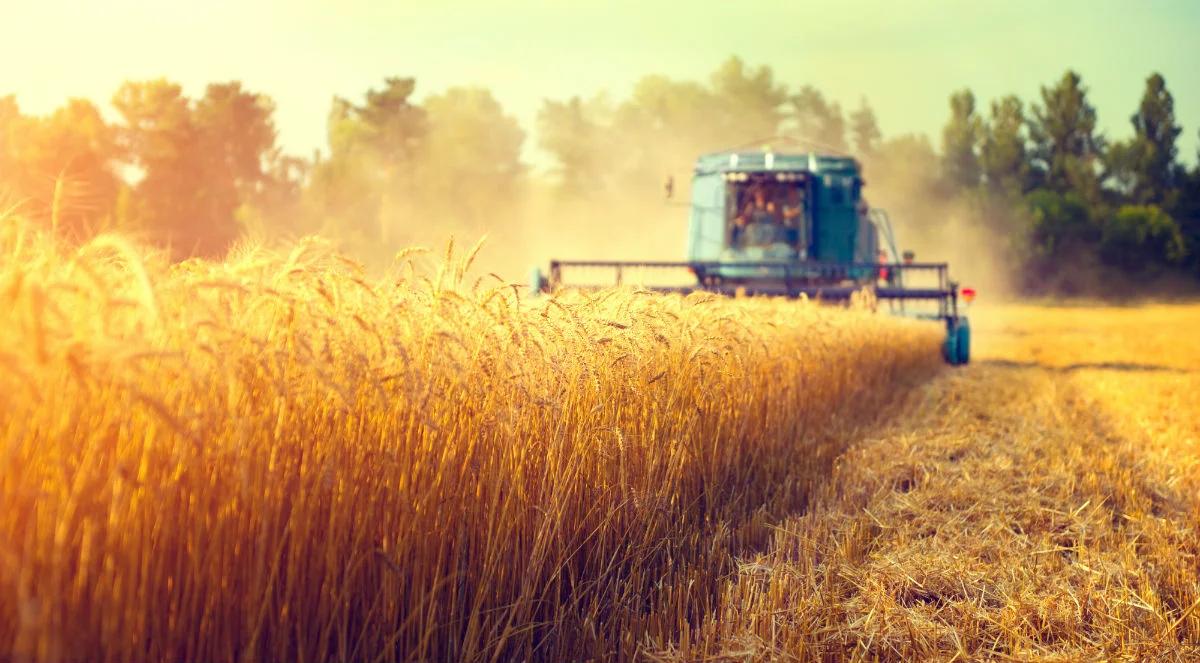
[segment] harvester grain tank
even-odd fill
[[[695,164],[692,180],[686,261],[551,260],[548,273],[535,269],[533,288],[546,292],[562,287],[597,287],[632,282],[656,290],[679,292],[704,291],[733,294],[818,298],[827,301],[846,300],[865,289],[893,313],[943,321],[947,333],[942,351],[949,364],[966,364],[969,359],[970,333],[967,316],[960,314],[958,285],[949,278],[947,263],[915,263],[910,253],[899,254],[886,212],[868,207],[863,196],[864,181],[858,161],[847,156],[801,152],[726,150],[701,156]],[[576,273],[603,274],[602,282],[579,282],[567,276]],[[681,269],[691,273],[684,281],[677,278]]]

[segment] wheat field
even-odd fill
[[[469,271],[473,252],[429,260],[404,253],[389,273],[374,277],[316,240],[282,253],[244,246],[223,262],[168,263],[162,256],[108,235],[68,250],[9,218],[0,227],[0,598],[0,661],[390,661],[627,660],[674,651],[723,604],[740,557],[769,546],[777,522],[806,508],[844,449],[894,413],[895,399],[942,372],[937,325],[806,303],[655,295],[630,289],[529,299],[515,286]]]
[[[470,270],[476,248],[460,256],[404,252],[390,271],[376,277],[315,239],[280,253],[246,245],[223,262],[170,263],[161,255],[111,236],[69,249],[10,219],[0,227],[0,443],[0,661],[418,661],[1195,660],[1200,654],[1200,351],[1200,305],[1086,306],[983,306],[974,311],[976,363],[960,369],[941,365],[939,326],[814,303],[655,294],[631,289],[530,298],[518,287]]]

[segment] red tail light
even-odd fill
[[[975,297],[976,293],[975,289],[971,288],[964,288],[960,290],[963,300],[968,304],[972,302]]]

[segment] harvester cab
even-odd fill
[[[849,157],[812,152],[728,151],[704,155],[697,160],[692,179],[686,262],[641,261],[552,260],[547,274],[535,268],[532,287],[545,293],[561,287],[599,287],[632,283],[655,290],[686,292],[701,290],[719,293],[813,298],[829,301],[844,301],[866,289],[892,313],[941,320],[947,329],[942,353],[950,364],[965,364],[969,359],[970,332],[966,316],[960,314],[958,285],[949,279],[947,263],[916,263],[911,253],[899,254],[887,213],[867,206],[862,194],[864,183],[858,161]]]

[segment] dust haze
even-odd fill
[[[477,207],[488,211],[482,220],[471,220],[435,205],[410,213],[411,219],[428,219],[430,223],[407,224],[394,245],[353,249],[359,258],[371,264],[384,264],[397,251],[408,246],[424,246],[437,256],[451,239],[459,246],[470,245],[482,238],[485,242],[475,262],[478,273],[495,273],[512,282],[525,283],[532,268],[545,265],[551,260],[685,260],[689,218],[690,168],[680,168],[615,191],[590,196],[563,192],[550,174],[531,175],[511,190],[477,202]],[[899,251],[913,250],[919,262],[949,262],[951,277],[962,285],[977,289],[986,299],[1008,298],[1013,291],[1006,249],[1012,240],[987,227],[968,200],[949,200],[931,191],[931,177],[867,160],[862,163],[867,184],[863,192],[871,206],[886,210],[894,228]],[[673,162],[688,163],[704,151],[721,149],[717,146],[691,154],[679,154]],[[666,178],[674,180],[674,194],[669,200],[665,194]]]
[[[971,201],[963,198],[947,198],[934,190],[936,184],[930,174],[886,163],[867,161],[864,165],[864,195],[872,206],[886,210],[893,225],[899,251],[912,250],[918,262],[949,262],[951,277],[963,286],[976,289],[985,300],[1007,299],[1014,294],[1011,261],[1007,251],[1015,239],[989,227]]]
[[[338,240],[344,250],[371,266],[386,266],[397,251],[412,246],[424,246],[436,257],[452,237],[460,247],[487,237],[475,263],[479,273],[494,273],[511,282],[526,283],[531,270],[552,260],[686,260],[691,170],[698,155],[728,149],[784,149],[854,155],[862,164],[867,202],[888,211],[900,250],[914,250],[921,262],[950,262],[952,278],[997,298],[1010,292],[1006,254],[1012,239],[990,230],[969,200],[947,195],[938,186],[941,165],[935,149],[924,136],[882,137],[866,98],[852,111],[807,85],[792,89],[775,79],[769,66],[752,67],[732,57],[705,81],[681,81],[653,75],[641,79],[627,99],[615,100],[601,93],[587,99],[544,99],[534,127],[520,126],[495,103],[485,112],[443,120],[440,139],[435,104],[428,108],[433,136],[411,167],[416,176],[383,197],[374,222],[354,225],[339,221],[362,201],[335,185],[323,198],[340,203],[317,210],[309,230]],[[511,165],[499,170],[489,165],[508,161]],[[672,195],[667,197],[667,179],[673,183]]]

